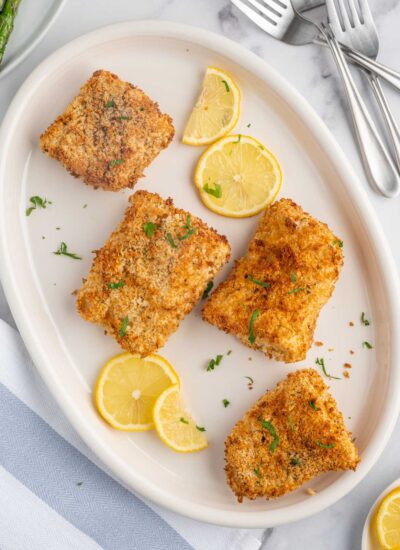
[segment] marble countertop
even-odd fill
[[[295,86],[308,100],[330,129],[357,171],[381,222],[396,262],[400,267],[400,199],[389,200],[379,196],[368,186],[351,131],[341,84],[336,78],[334,65],[326,50],[313,45],[298,47],[289,46],[274,40],[263,33],[250,22],[246,21],[228,0],[121,0],[114,2],[108,0],[97,0],[93,2],[77,0],[68,0],[63,13],[38,48],[16,69],[0,82],[0,121],[16,91],[34,67],[50,53],[70,40],[84,33],[110,23],[136,19],[162,19],[199,26],[224,35],[240,43],[268,62]],[[308,519],[288,525],[264,530],[262,550],[307,550],[311,547],[320,550],[355,550],[360,548],[362,527],[370,506],[381,491],[394,479],[400,477],[400,422],[381,458],[366,478],[350,494],[328,509]],[[381,40],[380,60],[393,68],[400,69],[398,57],[400,38],[398,32],[400,20],[400,2],[396,0],[370,0]],[[388,88],[387,95],[397,119],[400,120],[400,95]],[[12,324],[12,318],[0,289],[0,316]],[[369,90],[365,86],[364,94],[369,96]]]

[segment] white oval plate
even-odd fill
[[[204,521],[232,526],[263,527],[294,521],[319,511],[349,492],[369,470],[385,447],[398,413],[400,395],[398,289],[394,266],[375,216],[347,160],[315,113],[293,88],[259,58],[225,38],[198,29],[164,22],[130,22],[97,30],[66,45],[38,67],[21,88],[9,110],[1,132],[0,175],[1,267],[4,286],[22,336],[44,380],[77,431],[108,467],[131,489],[171,509]],[[290,366],[270,361],[200,319],[200,304],[184,321],[162,351],[182,377],[184,391],[198,423],[206,427],[210,445],[206,451],[182,456],[166,448],[152,432],[129,434],[112,430],[96,415],[91,392],[102,364],[120,349],[100,328],[85,322],[76,314],[72,291],[79,287],[91,264],[91,251],[100,247],[123,214],[129,192],[109,193],[92,189],[70,176],[59,164],[38,151],[38,136],[78,92],[79,86],[98,68],[108,69],[141,87],[174,117],[177,135],[174,143],[155,160],[138,186],[173,197],[176,204],[199,216],[228,236],[235,259],[244,252],[258,219],[227,219],[209,212],[200,201],[192,181],[193,169],[202,149],[181,145],[182,129],[198,93],[206,66],[212,64],[234,73],[243,93],[243,109],[237,131],[254,135],[275,153],[282,165],[284,180],[281,196],[291,197],[316,217],[327,222],[344,241],[346,262],[334,295],[321,314],[315,337],[325,346],[311,349],[305,362]],[[316,356],[324,356],[329,370],[341,377],[343,362],[352,362],[351,379],[331,380],[332,391],[349,427],[354,431],[363,459],[357,471],[323,475],[309,484],[318,494],[312,498],[302,489],[277,500],[237,503],[224,479],[224,440],[234,424],[259,396],[296,368],[315,365]],[[54,202],[49,208],[24,216],[30,195],[43,195]],[[78,261],[53,255],[62,240],[85,259]],[[213,373],[204,371],[210,358],[233,349]],[[359,323],[362,310],[373,321],[368,328]],[[254,378],[254,389],[249,391],[245,375]],[[361,347],[364,340],[374,343],[372,351]],[[232,402],[227,409],[221,405],[225,397]],[[227,275],[228,265],[217,279]]]
[[[361,550],[382,550],[382,547],[379,542],[378,538],[372,525],[372,519],[378,507],[378,504],[382,501],[384,497],[396,487],[400,487],[400,478],[391,483],[377,498],[374,503],[370,510],[365,522],[363,530]]]
[[[0,79],[5,76],[22,62],[36,47],[42,40],[60,13],[67,0],[36,0],[32,1],[21,1],[15,21],[14,28],[7,45],[4,57],[0,66]]]

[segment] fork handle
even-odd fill
[[[350,61],[379,76],[400,91],[400,73],[378,62],[347,46],[340,44],[340,47]],[[314,42],[320,45],[327,45],[325,40],[318,39]]]
[[[330,48],[345,87],[351,109],[355,129],[365,169],[370,183],[376,188],[385,196],[389,198],[395,197],[400,192],[400,176],[387,149],[379,135],[378,131],[357,88],[346,62],[344,55],[341,50],[339,44],[330,29],[324,26],[322,32]]]
[[[387,131],[392,143],[398,170],[400,170],[400,133],[398,127],[383,90],[378,77],[372,73],[367,73],[369,82],[371,86],[380,109],[384,120],[387,127]]]

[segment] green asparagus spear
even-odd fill
[[[3,8],[0,14],[0,64],[3,58],[7,43],[14,26],[14,20],[16,16],[17,10],[21,0],[6,0]]]

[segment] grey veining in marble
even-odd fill
[[[331,130],[355,168],[380,219],[398,266],[400,262],[400,199],[390,201],[377,195],[369,188],[364,175],[348,121],[340,83],[335,75],[335,68],[327,50],[311,45],[299,47],[288,46],[272,39],[248,21],[226,0],[119,0],[115,3],[108,0],[69,0],[65,11],[42,43],[25,62],[0,83],[0,120],[19,86],[34,67],[52,51],[79,35],[103,25],[130,19],[165,19],[199,26],[224,35],[242,44],[264,59],[290,81],[309,101]],[[293,524],[264,530],[262,550],[359,550],[362,527],[370,505],[387,484],[400,475],[400,425],[398,424],[389,444],[377,464],[357,488],[335,505],[313,517]],[[400,61],[398,53],[400,49],[400,0],[370,0],[381,39],[380,59],[388,65],[400,70]],[[387,95],[397,119],[400,120],[400,94],[387,88]],[[4,298],[0,291],[0,316],[10,322],[11,318]],[[364,86],[364,95],[369,95],[369,88]]]

